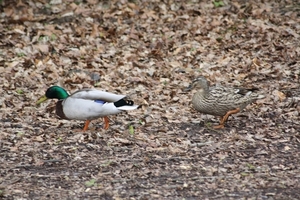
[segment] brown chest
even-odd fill
[[[65,115],[63,111],[63,104],[62,106],[63,100],[59,100],[58,102],[57,100],[56,107],[56,113],[60,118],[64,119],[68,119]]]

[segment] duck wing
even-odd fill
[[[125,95],[120,95],[94,89],[83,89],[77,91],[71,95],[70,96],[71,98],[75,98],[91,100],[101,100],[105,102],[115,102],[126,97]]]
[[[257,88],[250,89],[242,88],[237,88],[217,87],[213,87],[215,88],[211,88],[210,93],[209,91],[210,97],[208,98],[215,99],[216,103],[227,107],[230,110],[239,107],[242,109],[248,104],[258,99],[264,98],[265,97],[254,92],[258,90]]]

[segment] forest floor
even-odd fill
[[[95,0],[8,1],[2,0],[0,4],[0,85],[0,114],[1,125],[0,134],[0,199],[296,199],[300,199],[300,78],[300,5],[298,1],[223,1],[192,1],[126,0],[99,1]],[[143,108],[110,116],[111,124],[109,130],[104,130],[102,119],[92,121],[88,131],[82,132],[84,122],[58,119],[55,113],[55,99],[37,106],[36,102],[50,85],[60,85],[70,92],[87,87],[127,95]],[[214,130],[212,126],[218,124],[218,118],[196,112],[191,105],[192,92],[183,91],[198,76],[204,76],[213,84],[220,84],[232,87],[255,87],[267,97],[249,105],[241,112],[230,117],[224,129]]]

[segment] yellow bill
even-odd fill
[[[48,99],[45,95],[41,97],[36,103],[36,105],[38,105],[47,100]]]

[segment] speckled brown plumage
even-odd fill
[[[195,109],[200,112],[206,114],[217,116],[221,116],[220,125],[213,128],[223,128],[225,122],[229,116],[229,115],[234,114],[242,110],[249,104],[260,98],[264,98],[265,97],[254,92],[258,90],[257,88],[248,89],[240,88],[229,88],[220,86],[210,87],[205,77],[201,76],[193,81],[191,85],[186,89],[190,90],[194,88],[199,90],[192,96],[192,103]]]

